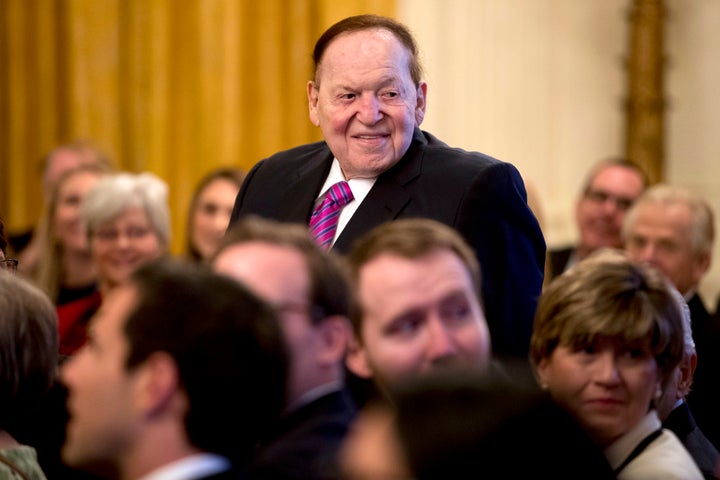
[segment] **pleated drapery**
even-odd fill
[[[196,181],[209,170],[220,165],[235,165],[248,169],[267,154],[321,138],[319,130],[308,121],[305,85],[312,72],[311,49],[319,34],[332,23],[348,15],[370,12],[395,17],[395,2],[387,0],[152,0],[0,0],[0,216],[12,232],[33,226],[42,209],[39,166],[42,155],[58,144],[84,138],[100,145],[125,171],[153,171],[169,183],[174,236],[173,251],[179,252],[190,193]]]

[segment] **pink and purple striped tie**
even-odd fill
[[[333,185],[328,191],[324,199],[321,203],[313,212],[310,221],[310,232],[320,246],[326,250],[330,248],[336,232],[340,211],[345,205],[354,199],[351,189],[346,181],[342,181]]]

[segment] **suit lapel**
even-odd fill
[[[324,181],[328,174],[332,160],[332,154],[326,149],[324,154],[316,155],[303,159],[298,169],[292,174],[288,176],[287,185],[280,200],[286,207],[278,216],[278,220],[297,223],[308,223],[315,201]]]
[[[333,248],[341,252],[346,252],[350,249],[352,242],[374,227],[388,221],[394,220],[412,199],[411,192],[405,187],[419,176],[422,170],[424,146],[428,143],[420,130],[416,128],[413,142],[403,158],[393,167],[379,176],[372,188],[352,217],[336,241]]]

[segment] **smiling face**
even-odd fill
[[[455,254],[447,250],[435,250],[419,258],[409,259],[390,253],[379,254],[360,268],[358,282],[358,295],[362,308],[361,345],[348,362],[351,369],[360,376],[373,376],[380,385],[388,385],[408,376],[451,367],[485,368],[490,360],[490,340],[488,328],[471,278],[465,266]]]
[[[53,219],[53,226],[55,238],[66,250],[86,252],[88,247],[86,231],[80,220],[80,207],[85,194],[96,185],[100,178],[100,173],[93,171],[81,170],[65,178],[58,187],[55,209]]]
[[[239,188],[237,184],[227,179],[219,178],[209,183],[199,195],[192,215],[191,226],[192,224],[191,241],[193,246],[203,259],[207,259],[214,253],[227,229],[234,204]]]
[[[143,264],[158,257],[164,253],[164,247],[160,241],[144,209],[140,207],[135,207],[128,209],[112,219],[101,224],[90,235],[92,259],[97,272],[101,290],[107,290],[127,281],[133,271]]]
[[[322,57],[315,82],[308,82],[308,96],[311,121],[320,128],[330,149],[338,160],[346,179],[375,177],[395,165],[409,148],[415,127],[420,125],[424,117],[426,84],[414,85],[409,69],[410,53],[392,33],[383,29],[371,29],[342,34],[331,42]]]
[[[603,338],[586,345],[571,346],[561,345],[554,349],[550,356],[541,360],[537,367],[538,378],[543,385],[547,387],[554,399],[574,415],[598,445],[604,448],[637,425],[646,414],[657,391],[660,380],[656,361],[649,351],[649,346],[640,342],[628,345],[619,340]]]

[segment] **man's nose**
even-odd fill
[[[442,359],[454,356],[456,352],[456,344],[454,340],[453,335],[439,319],[431,319],[429,323],[430,325],[427,352],[429,358],[434,361],[442,360]]]
[[[372,125],[378,122],[382,118],[382,114],[380,112],[380,106],[379,101],[375,95],[363,95],[360,102],[358,117],[363,124]]]

